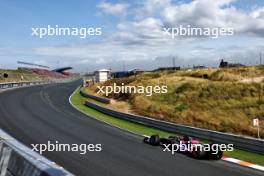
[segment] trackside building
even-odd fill
[[[102,69],[98,70],[94,72],[95,78],[95,82],[102,82],[107,81],[110,77],[110,70],[106,69]]]

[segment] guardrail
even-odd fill
[[[29,86],[33,85],[37,85],[51,83],[51,81],[31,81],[33,82],[28,81],[25,81],[21,82],[12,82],[0,83],[0,89],[6,89],[18,87]]]
[[[142,116],[131,114],[115,111],[114,110],[102,107],[90,102],[86,101],[85,105],[96,110],[100,112],[120,119],[129,121],[135,123],[141,124],[146,126],[151,127],[158,129],[163,130],[174,133],[182,134],[192,136],[203,139],[219,143],[233,144],[235,148],[236,148],[257,153],[262,154],[264,154],[264,140],[248,137],[243,136],[220,132],[204,129],[192,127],[189,126],[176,124],[150,118]],[[81,95],[86,94],[86,98],[88,94],[83,92],[81,93],[80,91]]]
[[[100,97],[85,93],[81,88],[80,94],[84,97],[93,99],[102,103],[109,104],[110,104],[110,100],[109,99]]]
[[[32,151],[28,148],[22,144],[0,129],[0,176],[73,176],[73,175],[56,164],[50,161],[46,158]]]

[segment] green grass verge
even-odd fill
[[[264,155],[254,153],[246,151],[235,149],[235,151],[229,152],[225,152],[225,156],[227,156],[238,159],[249,162],[257,164],[264,166]]]
[[[94,100],[81,96],[79,92],[80,90],[80,88],[78,88],[74,93],[72,97],[71,96],[71,101],[74,106],[86,114],[98,120],[105,122],[123,129],[125,129],[138,134],[145,135],[159,134],[160,136],[165,137],[169,135],[173,135],[173,133],[170,133],[153,128],[150,128],[143,125],[137,124],[123,120],[115,118],[111,116],[104,114],[86,106],[84,104],[86,100],[91,100],[92,103],[95,103],[95,100]],[[97,102],[97,104],[101,104],[99,103]]]
[[[80,92],[80,88],[77,88],[73,94],[71,98],[71,101],[74,106],[84,113],[98,120],[108,123],[112,125],[132,132],[143,135],[147,135],[158,134],[163,137],[166,137],[170,135],[175,135],[175,134],[160,130],[154,128],[146,127],[146,126],[130,122],[123,120],[118,119],[108,115],[106,115],[84,105],[85,100],[91,101],[98,104],[99,103],[94,100],[88,99],[80,95],[79,90]],[[227,156],[254,163],[264,166],[264,155],[262,155],[245,151],[236,149],[234,151],[230,152],[225,152],[225,156]]]

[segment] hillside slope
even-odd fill
[[[0,83],[2,82],[25,81],[35,81],[42,80],[42,77],[39,75],[33,73],[29,71],[23,70],[12,70],[0,69]],[[8,76],[6,79],[4,76],[4,74],[7,74]]]
[[[145,73],[136,77],[132,76],[128,78],[118,79],[113,79],[102,84],[105,85],[113,85],[113,82],[120,86],[123,82],[126,85],[142,85],[146,86],[153,85],[168,85],[168,93],[164,94],[153,94],[151,97],[144,94],[111,94],[107,97],[117,100],[110,107],[123,111],[127,111],[146,116],[171,122],[209,129],[215,130],[223,132],[228,132],[247,135],[257,137],[257,129],[252,126],[252,118],[258,118],[262,121],[264,120],[264,80],[255,81],[255,78],[260,78],[264,76],[264,66],[258,67],[250,67],[223,69],[208,69],[158,72]],[[86,91],[93,93],[98,91],[96,84]],[[261,129],[264,129],[264,123],[262,122]],[[260,136],[264,137],[264,132],[262,131]],[[105,96],[101,94],[100,96]]]

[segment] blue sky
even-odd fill
[[[78,27],[87,26],[100,26],[104,24],[96,15],[96,1],[89,2],[84,0],[62,2],[63,1],[53,1],[49,0],[45,1],[37,0],[22,1],[16,0],[12,1],[6,0],[1,1],[0,11],[1,35],[0,33],[1,40],[9,46],[30,46],[33,44],[44,44],[48,43],[53,44],[50,42],[59,43],[64,42],[65,38],[60,38],[59,40],[55,38],[51,41],[47,40],[37,40],[37,38],[32,38],[30,34],[31,34],[31,27],[38,26],[54,25],[67,26],[74,26]]]
[[[260,51],[263,51],[264,23],[264,0],[195,0],[156,0],[114,1],[106,0],[102,1],[72,0],[67,1],[35,0],[22,1],[16,0],[0,0],[0,67],[15,68],[17,60],[27,61],[52,67],[72,65],[76,71],[90,71],[101,68],[112,68],[116,70],[122,69],[125,62],[127,70],[135,67],[149,69],[161,66],[171,66],[171,57],[177,58],[177,64],[183,66],[197,64],[216,65],[221,58],[236,62],[255,63]],[[209,38],[177,38],[173,40],[162,36],[162,26],[167,25],[174,27],[180,26],[182,22],[199,27],[233,27],[236,31],[234,36],[215,39]],[[47,25],[65,27],[100,27],[104,33],[100,36],[94,36],[84,39],[74,36],[50,36],[41,39],[35,36],[31,36],[31,27],[46,27]]]

